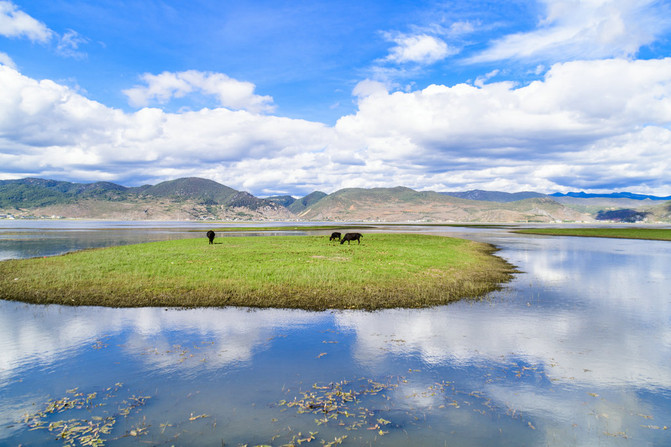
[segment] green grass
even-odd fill
[[[295,308],[318,310],[332,308],[375,309],[401,307],[424,307],[444,304],[464,297],[477,297],[496,289],[513,275],[514,267],[493,254],[494,248],[489,245],[460,239],[423,235],[399,234],[365,234],[361,245],[329,242],[327,236],[236,237],[217,238],[212,246],[204,238],[152,243],[83,251],[62,256],[0,262],[0,298],[27,302],[120,307],[155,306],[197,307],[206,306],[237,306]]]
[[[523,229],[514,231],[515,233],[545,235],[570,236],[615,238],[638,239],[671,241],[671,229],[633,228],[539,228],[537,229]]]

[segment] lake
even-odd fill
[[[492,243],[500,248],[498,254],[521,269],[513,281],[483,299],[418,310],[304,312],[292,310],[230,308],[185,310],[160,308],[120,309],[29,305],[0,301],[0,445],[92,445],[101,440],[107,445],[237,445],[524,446],[671,446],[671,359],[671,242],[515,235],[504,228],[406,227],[387,229],[449,235]],[[78,249],[183,237],[202,237],[211,224],[47,221],[0,221],[0,259],[53,255]]]

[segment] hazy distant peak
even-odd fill
[[[532,198],[538,198],[547,196],[545,194],[529,191],[510,193],[497,191],[475,190],[469,190],[471,191],[455,192],[441,192],[441,194],[464,199],[472,200],[496,202],[503,203],[510,202]]]
[[[644,200],[648,199],[653,200],[671,200],[671,196],[662,197],[660,196],[648,195],[626,192],[604,193],[586,193],[581,191],[581,192],[556,193],[550,194],[550,196],[557,197],[589,198],[624,198],[636,200]]]

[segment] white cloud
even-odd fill
[[[580,188],[601,190],[610,184],[637,192],[671,194],[671,164],[668,160],[671,147],[671,59],[636,61],[621,59],[553,64],[543,79],[522,87],[503,82],[486,83],[485,76],[476,84],[436,85],[410,92],[390,92],[384,84],[364,80],[353,90],[358,102],[358,112],[341,118],[333,128],[320,123],[223,108],[177,113],[147,107],[130,114],[90,100],[67,87],[48,80],[38,81],[27,77],[8,66],[0,64],[0,161],[4,177],[37,176],[65,179],[108,180],[123,183],[152,182],[186,176],[202,176],[254,193],[285,191],[300,194],[316,189],[330,192],[343,187],[406,186],[418,189],[489,189],[554,191]],[[197,72],[185,72],[179,76],[158,76],[147,95],[157,100],[187,93],[195,86],[215,92],[218,77]]]
[[[587,59],[634,56],[640,48],[653,42],[671,27],[668,8],[653,0],[542,0],[546,7],[546,15],[538,22],[538,28],[532,31],[512,34],[495,41],[491,47],[469,59],[468,62],[486,62],[507,59],[556,60]]]
[[[353,95],[358,98],[364,98],[372,95],[379,94],[388,94],[388,86],[381,82],[367,79],[366,80],[360,81],[355,87],[352,92]]]
[[[7,66],[11,68],[16,69],[16,66],[14,62],[11,58],[10,56],[3,52],[0,52],[0,64]]]
[[[396,46],[390,49],[390,53],[384,60],[388,62],[401,63],[416,63],[426,65],[434,63],[456,53],[455,49],[451,48],[442,40],[436,37],[426,34],[410,35],[401,34],[394,37],[388,36],[389,40],[395,42]]]
[[[0,1],[0,35],[7,37],[14,38],[25,37],[33,41],[44,43],[48,42],[54,33],[44,24],[38,21],[22,11],[10,1]]]
[[[537,171],[539,166],[553,163],[570,166],[573,171],[599,172],[589,177],[613,180],[618,176],[632,184],[649,185],[654,175],[646,166],[652,159],[657,169],[667,179],[671,165],[660,156],[671,150],[667,137],[671,116],[671,59],[641,61],[615,60],[581,61],[553,65],[542,80],[520,87],[504,82],[474,85],[460,84],[451,87],[435,85],[411,93],[398,92],[359,97],[359,111],[355,114],[341,118],[335,126],[338,133],[350,150],[355,143],[363,159],[384,161],[386,172],[398,171],[410,174],[419,165],[424,175],[402,185],[417,187],[427,184],[449,187],[479,187],[501,183],[504,178],[512,189],[514,184],[550,191],[571,183],[570,176],[556,178],[557,183],[550,182]],[[640,154],[635,161],[626,154]],[[636,165],[636,169],[624,169],[624,165]]]
[[[79,49],[80,45],[90,42],[89,40],[73,30],[69,30],[62,35],[60,35],[47,27],[44,23],[40,22],[24,12],[20,10],[10,1],[4,1],[0,0],[0,35],[12,38],[27,38],[34,42],[45,43],[49,42],[54,38],[57,40],[55,52],[61,56],[79,59],[83,58],[87,55]],[[0,63],[15,68],[11,60],[5,61],[8,57],[4,58],[0,57]]]
[[[155,178],[162,172],[169,178],[212,171],[218,179],[234,186],[240,186],[245,178],[244,173],[226,170],[236,163],[246,160],[290,158],[299,153],[320,151],[331,139],[332,130],[322,124],[219,108],[176,114],[167,113],[159,109],[144,108],[135,113],[128,114],[87,99],[68,88],[48,80],[38,81],[29,78],[6,66],[0,66],[0,143],[3,148],[2,163],[5,171],[21,173],[40,171],[40,175],[97,177],[106,173],[108,180],[136,177]]]
[[[90,42],[89,40],[73,30],[68,30],[64,35],[60,36],[56,51],[59,55],[72,58],[79,59],[86,57],[86,53],[79,50],[80,45]]]
[[[164,105],[173,98],[178,98],[196,92],[216,97],[222,107],[240,110],[246,110],[254,112],[266,112],[274,110],[271,96],[262,96],[254,94],[255,86],[249,82],[235,80],[222,73],[203,72],[192,70],[177,73],[165,72],[158,75],[146,73],[140,78],[147,84],[143,86],[137,86],[123,91],[129,98],[129,104],[137,107],[148,106],[152,100]]]
[[[499,74],[500,70],[496,69],[482,76],[480,76],[474,81],[474,85],[478,87],[484,87],[484,84],[491,79]]]
[[[476,30],[476,26],[473,22],[465,21],[458,21],[460,22],[455,22],[450,25],[445,33],[450,36],[460,36],[470,34]]]
[[[519,88],[508,82],[473,85],[459,84],[453,86],[433,85],[421,90],[408,93],[398,92],[360,97],[358,113],[340,119],[336,127],[341,133],[361,136],[371,142],[376,138],[387,138],[393,140],[402,135],[410,139],[419,149],[443,152],[478,152],[484,155],[492,155],[491,151],[513,148],[525,152],[525,157],[541,150],[551,152],[560,146],[563,152],[567,143],[576,144],[631,131],[643,125],[668,125],[671,121],[671,59],[644,61],[613,60],[556,64],[547,73],[544,79]]]

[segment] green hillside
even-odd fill
[[[309,194],[302,198],[295,201],[287,207],[293,214],[298,214],[304,211],[309,207],[320,201],[322,199],[328,195],[320,191],[316,191]]]
[[[112,200],[126,200],[129,195],[128,188],[109,182],[98,182],[87,184],[32,178],[0,181],[0,208],[8,209],[15,208],[32,208],[52,205],[74,203],[81,199]]]
[[[75,218],[148,220],[219,219],[245,220],[291,218],[292,214],[284,206],[272,201],[258,198],[247,192],[239,191],[211,180],[192,177],[162,182],[156,185],[147,185],[129,188],[108,182],[99,182],[87,184],[32,178],[0,181],[0,212],[17,217],[48,217],[55,216]]]
[[[471,200],[485,201],[502,202],[512,202],[532,198],[536,198],[545,197],[545,194],[528,191],[513,193],[502,192],[498,191],[470,190],[471,191],[455,192],[440,192],[443,194],[455,197]]]
[[[338,220],[365,221],[374,220],[403,222],[404,221],[442,222],[550,222],[577,221],[592,220],[589,216],[570,209],[548,197],[534,198],[510,202],[477,201],[459,198],[431,191],[416,191],[406,187],[392,188],[349,188],[340,190],[323,198],[299,215],[307,220]]]
[[[295,219],[321,221],[451,222],[487,222],[491,223],[520,222],[589,222],[597,220],[620,221],[671,222],[671,202],[638,201],[628,198],[586,198],[541,196],[512,201],[507,199],[525,197],[531,193],[512,194],[481,191],[469,196],[488,200],[472,200],[430,191],[418,191],[402,186],[391,188],[345,188],[331,194],[315,191],[298,200],[288,195],[263,199],[207,179],[191,177],[136,187],[126,187],[109,182],[79,183],[33,178],[0,181],[0,212],[17,217],[47,217],[56,216],[76,218],[148,220],[218,219],[227,220],[268,220]]]
[[[288,207],[298,200],[289,195],[282,195],[280,196],[274,196],[266,197],[266,199],[284,207]]]
[[[181,200],[194,200],[200,203],[207,204],[224,204],[234,196],[238,191],[229,187],[225,186],[214,181],[194,177],[166,181],[142,190],[142,194],[149,196],[169,198]]]

